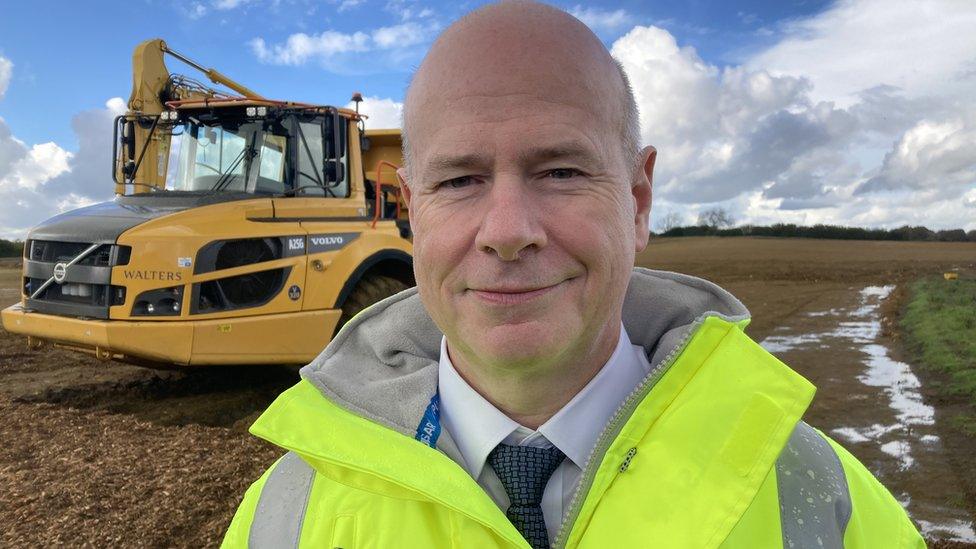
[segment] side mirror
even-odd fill
[[[329,187],[336,187],[344,180],[345,176],[343,163],[333,160],[326,160],[324,164],[324,175]]]
[[[135,122],[130,120],[125,123],[123,131],[123,146],[125,151],[125,155],[128,160],[135,161],[135,155],[136,140],[135,135]]]

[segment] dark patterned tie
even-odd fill
[[[557,448],[540,448],[499,444],[489,455],[487,460],[499,478],[509,496],[511,504],[506,513],[507,517],[534,549],[547,549],[549,545],[548,535],[541,506],[542,497],[548,480],[566,456]]]

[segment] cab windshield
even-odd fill
[[[287,138],[284,131],[279,134],[269,130],[259,121],[244,122],[237,124],[225,121],[209,124],[189,120],[185,124],[180,138],[177,175],[168,182],[167,187],[172,190],[181,191],[226,192],[266,194],[278,194],[286,191],[290,186],[286,184],[285,165]]]

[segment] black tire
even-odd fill
[[[364,309],[377,302],[408,288],[408,284],[391,277],[373,274],[367,274],[360,279],[341,307],[342,313],[335,333],[347,322]]]

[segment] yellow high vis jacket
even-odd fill
[[[757,345],[742,331],[749,318],[740,302],[713,284],[683,275],[636,269],[625,301],[624,324],[633,342],[644,346],[654,369],[633,391],[604,430],[585,466],[576,495],[552,545],[562,548],[725,548],[808,547],[891,548],[924,547],[924,542],[898,502],[852,455],[800,419],[815,393],[812,385]],[[252,433],[288,450],[247,492],[224,539],[223,547],[376,548],[526,548],[530,547],[494,502],[459,464],[461,453],[437,420],[436,375],[440,336],[412,289],[382,302],[358,315],[316,360],[302,370],[303,380],[280,396],[250,429]]]

